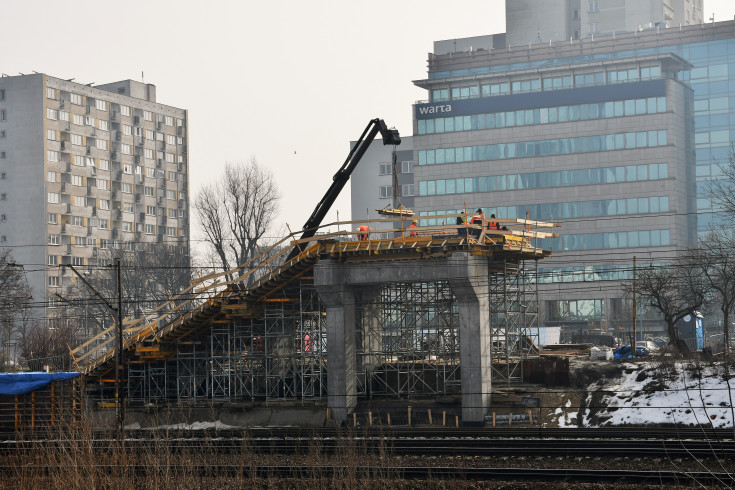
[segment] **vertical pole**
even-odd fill
[[[636,357],[637,352],[636,348],[637,338],[636,333],[637,327],[636,323],[637,319],[637,310],[636,287],[636,273],[637,271],[636,256],[634,256],[633,267],[633,288],[632,311],[633,328],[632,353],[633,357]]]
[[[53,428],[55,424],[55,413],[56,409],[55,392],[55,382],[52,382],[51,385],[51,428]]]
[[[120,397],[122,390],[123,352],[123,340],[122,309],[121,273],[121,261],[118,257],[116,260],[116,267],[118,298],[117,310],[118,336],[117,342],[118,348],[118,352],[116,366],[116,390],[115,397],[116,421],[118,430],[121,431],[124,425],[124,415]]]

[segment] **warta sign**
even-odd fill
[[[444,113],[452,113],[453,109],[451,104],[442,103],[440,104],[436,104],[416,105],[416,118],[418,119],[429,118],[437,114]]]

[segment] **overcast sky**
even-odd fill
[[[279,224],[300,230],[348,153],[350,140],[357,139],[370,119],[378,116],[405,135],[411,135],[411,103],[427,96],[411,82],[426,77],[427,55],[432,49],[432,41],[497,33],[505,30],[504,0],[462,0],[454,2],[431,0],[308,0],[258,1],[131,0],[120,2],[90,0],[40,1],[28,0],[2,0],[2,15],[0,71],[10,75],[35,71],[84,83],[100,84],[129,78],[157,85],[158,102],[189,110],[190,184],[192,199],[201,185],[219,176],[225,162],[246,161],[253,157],[273,171],[283,196]],[[732,19],[735,12],[734,0],[703,0],[706,19],[714,13],[717,21]],[[344,220],[349,216],[349,184],[327,218],[334,221],[336,209]],[[198,238],[195,227],[192,238]]]

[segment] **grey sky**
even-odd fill
[[[279,228],[287,223],[295,230],[300,228],[330,183],[333,174],[343,162],[351,141],[358,137],[370,118],[380,117],[404,135],[411,135],[411,103],[427,96],[410,82],[426,76],[426,59],[434,41],[504,32],[504,0],[465,0],[458,2],[411,0],[359,2],[351,0],[219,1],[144,1],[108,2],[96,0],[37,1],[4,0],[0,44],[3,48],[0,71],[10,75],[37,71],[83,83],[103,83],[129,78],[155,83],[159,102],[190,110],[190,165],[192,198],[201,184],[218,176],[225,161],[248,161],[252,156],[273,171],[283,195]],[[704,0],[705,17],[720,21],[734,18],[734,0]],[[347,187],[326,220],[334,220],[337,208],[343,220],[349,216],[349,191]]]

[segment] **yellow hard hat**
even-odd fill
[[[417,223],[419,222],[415,219],[411,222],[413,223]]]

